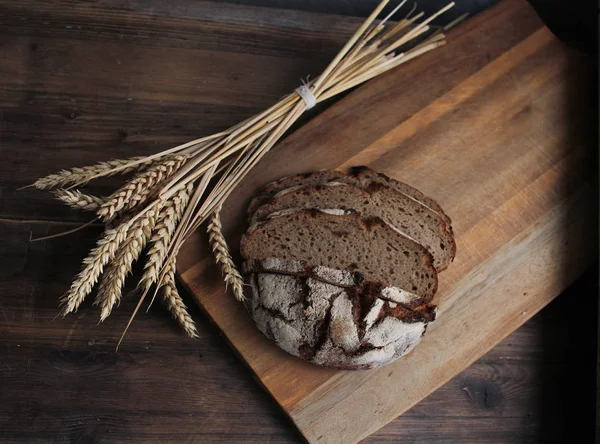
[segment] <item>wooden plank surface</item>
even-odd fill
[[[279,351],[255,329],[242,307],[223,301],[222,287],[209,255],[201,253],[203,240],[197,236],[181,254],[181,278],[269,392],[284,409],[310,443],[357,442],[397,417],[476,360],[559,294],[590,265],[597,253],[596,219],[588,204],[595,201],[595,157],[586,137],[588,125],[575,117],[578,107],[589,97],[587,61],[566,49],[541,22],[525,2],[505,1],[450,33],[448,46],[367,84],[296,132],[266,157],[228,201],[223,217],[235,249],[243,224],[244,208],[259,186],[286,174],[363,164],[407,182],[435,197],[454,219],[458,253],[454,264],[440,276],[439,317],[415,352],[388,367],[366,372],[337,371],[315,367]]]
[[[99,231],[97,226],[51,241],[28,244],[28,238],[60,232],[88,219],[86,214],[71,212],[43,193],[15,190],[42,175],[73,165],[83,165],[110,158],[150,153],[222,129],[261,110],[297,86],[298,79],[320,71],[361,21],[351,17],[204,2],[122,1],[81,2],[53,1],[0,1],[0,303],[0,442],[8,442],[299,442],[294,426],[252,379],[250,373],[191,299],[186,299],[199,326],[200,340],[186,340],[160,305],[136,319],[118,355],[113,349],[137,300],[130,294],[102,325],[98,325],[98,312],[88,304],[75,316],[56,319],[58,297],[65,291]],[[593,397],[595,345],[580,338],[594,336],[595,311],[582,309],[580,302],[596,296],[597,275],[593,271],[513,334],[426,399],[370,437],[365,442],[487,443],[564,441],[573,429],[584,430],[593,426]],[[580,103],[580,120],[590,120],[589,107]],[[110,180],[96,188],[101,193],[116,183]],[[239,102],[248,81],[253,89]],[[419,95],[411,93],[411,101],[419,102]],[[391,120],[381,130],[395,126]]]

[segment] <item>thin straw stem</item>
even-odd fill
[[[404,30],[411,25],[425,14],[421,12],[410,18],[406,18],[398,22],[396,26],[390,29],[385,33],[381,36],[381,40],[388,40],[395,35]]]
[[[399,4],[381,21],[380,25],[382,25],[386,23],[406,2],[408,0],[404,0]]]
[[[415,51],[408,52],[403,55],[396,56],[395,60],[391,63],[386,65],[383,69],[378,70],[374,70],[364,75],[349,82],[339,86],[329,91],[324,95],[323,100],[327,99],[368,80],[411,60],[432,50],[444,45],[445,41],[441,41],[433,42]]]
[[[239,163],[232,169],[232,173],[227,175],[222,176],[217,185],[213,189],[196,213],[187,230],[181,238],[187,239],[193,232],[200,225],[214,212],[217,207],[220,208],[233,189],[245,177],[239,173],[262,142],[260,139],[246,152],[246,156],[242,158],[242,152],[238,157]]]
[[[386,53],[402,45],[408,41],[412,39],[417,35],[422,32],[421,30],[427,26],[432,21],[440,15],[448,10],[453,7],[455,3],[451,2],[428,18],[419,24],[399,40],[396,44],[390,46],[394,47],[387,49]]]
[[[216,151],[218,153],[222,151],[222,146],[220,150],[218,148],[224,143],[224,139],[221,139],[213,146],[210,149],[198,154],[188,161],[186,165],[170,178],[168,182],[164,185],[159,193],[160,199],[167,200],[180,188],[173,185],[177,184],[183,186],[199,177],[201,172],[197,172],[197,167],[208,157]],[[168,192],[164,193],[166,189]]]
[[[335,67],[352,47],[355,43],[369,26],[373,22],[390,0],[383,0],[359,28],[351,38],[344,46],[316,81],[313,87],[313,94],[316,95],[320,92],[321,86]]]
[[[180,240],[188,225],[194,213],[196,207],[200,201],[214,173],[218,166],[218,164],[214,164],[207,172],[200,181],[182,217],[172,238],[172,242],[169,246],[169,252],[164,262],[166,265],[175,258],[180,246]],[[160,278],[157,285],[159,287],[164,277],[165,270],[163,266]]]
[[[290,103],[298,100],[298,96],[294,94],[290,94],[279,101],[263,112],[249,119],[235,131],[233,131],[227,139],[228,144],[232,142],[234,138],[238,137],[242,133],[247,129],[251,127],[257,123],[262,120],[268,121],[274,117],[282,108],[286,108]]]
[[[94,218],[88,222],[70,230],[47,236],[35,238],[31,238],[30,237],[29,242],[36,242],[40,241],[47,240],[64,236],[74,233],[83,229],[91,225],[98,220],[98,218]]]
[[[266,125],[260,130],[253,134],[246,140],[228,149],[222,148],[224,149],[216,153],[201,166],[196,169],[185,177],[179,178],[180,183],[184,185],[199,177],[214,166],[219,164],[223,160],[240,149],[245,145],[252,142],[263,135],[267,133],[272,129],[278,126],[283,119],[281,116],[280,118]],[[173,186],[176,180],[172,180],[164,187],[164,191],[159,194],[162,199],[168,199],[174,193]]]

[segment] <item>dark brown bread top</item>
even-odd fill
[[[290,208],[330,208],[353,209],[357,211],[364,217],[379,217],[407,236],[423,246],[433,254],[435,268],[439,271],[445,269],[454,258],[456,247],[453,235],[446,229],[446,225],[441,216],[403,193],[380,183],[371,182],[363,188],[356,185],[332,182],[325,185],[294,187],[280,192],[254,212],[252,223],[263,220],[271,213]]]
[[[244,258],[261,260],[274,257],[286,260],[291,259],[305,261],[312,264],[348,271],[358,270],[369,281],[381,282],[419,295],[429,302],[437,290],[437,275],[431,254],[422,246],[402,235],[379,218],[363,218],[357,213],[338,215],[314,209],[285,210],[250,228],[242,240],[241,251]]]
[[[311,185],[312,186],[325,184],[331,182],[336,182],[347,183],[363,187],[367,186],[373,182],[382,184],[388,186],[397,190],[432,210],[440,215],[447,225],[447,229],[451,232],[451,220],[445,213],[439,204],[433,199],[427,196],[415,188],[400,181],[391,178],[383,174],[364,166],[351,167],[347,174],[334,170],[325,170],[288,176],[266,185],[252,201],[249,206],[248,211],[249,219],[256,210],[256,209],[267,202],[278,193],[290,187],[303,186]]]

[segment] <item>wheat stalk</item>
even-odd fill
[[[39,179],[31,185],[41,190],[45,190],[63,187],[76,183],[83,184],[99,175],[108,176],[116,174],[126,174],[135,171],[141,170],[152,164],[154,160],[148,160],[144,157],[141,156],[128,159],[123,159],[104,161],[94,165],[82,167],[75,167],[67,170],[63,170],[58,173],[49,175]],[[135,162],[135,165],[128,167],[123,167]]]
[[[151,246],[148,252],[147,259],[144,268],[144,272],[138,286],[146,290],[153,284],[157,282],[162,267],[168,253],[168,247],[176,227],[189,201],[192,186],[188,186],[182,190],[166,203],[158,217],[157,225],[150,242]]]
[[[232,259],[225,239],[222,232],[222,227],[220,219],[220,215],[221,207],[219,206],[213,214],[207,227],[210,245],[216,262],[221,268],[226,286],[230,285],[237,301],[244,301],[246,298],[243,292],[243,280]]]
[[[54,192],[57,199],[65,203],[75,209],[90,211],[97,211],[104,203],[106,198],[85,194],[78,190],[72,190],[59,189]]]
[[[117,212],[128,210],[146,201],[152,195],[153,187],[170,177],[173,173],[183,166],[190,157],[190,155],[178,155],[159,162],[147,170],[139,174],[131,181],[108,197],[102,206],[98,209],[97,213],[103,220],[109,220],[113,218]]]
[[[178,292],[175,282],[175,261],[171,260],[167,266],[167,269],[161,290],[162,290],[162,296],[167,306],[173,317],[179,324],[190,338],[197,338],[198,336],[197,330],[194,322],[187,310],[186,306]]]
[[[67,293],[60,299],[63,306],[63,315],[76,311],[85,298],[91,291],[93,287],[96,283],[106,264],[115,257],[118,249],[125,239],[134,220],[134,218],[124,222],[114,229],[107,229],[104,234],[97,243],[97,245],[83,261],[84,266],[82,270],[76,277]]]
[[[104,321],[109,315],[114,305],[119,302],[126,277],[131,271],[133,262],[137,260],[151,235],[153,229],[155,225],[158,213],[158,209],[152,209],[133,223],[128,233],[127,238],[120,247],[119,251],[111,263],[106,270],[101,280],[97,296],[94,305],[99,305],[101,309],[100,322]]]
[[[98,198],[78,191],[58,190],[57,198],[75,208],[94,210],[101,219],[109,223],[103,236],[87,258],[67,294],[61,298],[65,314],[76,310],[92,289],[106,265],[110,264],[100,286],[97,302],[101,309],[101,319],[105,319],[121,296],[124,281],[131,268],[132,262],[138,258],[149,239],[151,246],[139,285],[144,291],[127,326],[131,323],[152,285],[161,291],[169,309],[191,337],[196,335],[195,327],[175,287],[175,258],[182,244],[202,224],[208,221],[207,230],[212,252],[223,273],[225,284],[231,287],[236,300],[244,300],[243,281],[233,261],[222,231],[220,212],[224,202],[252,169],[271,149],[309,107],[345,91],[445,44],[444,32],[455,23],[433,32],[428,23],[452,7],[453,2],[417,24],[423,13],[412,15],[414,9],[397,24],[386,23],[405,4],[404,0],[380,22],[375,21],[389,1],[383,0],[320,75],[292,94],[286,96],[266,110],[224,131],[171,148],[150,156],[104,162],[88,167],[65,170],[38,180],[32,185],[40,189],[74,187],[100,177],[137,171],[135,176],[107,198]]]

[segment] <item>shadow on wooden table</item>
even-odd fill
[[[589,384],[596,379],[595,367],[598,333],[598,262],[594,262],[589,269],[540,314],[544,319],[543,326],[556,324],[556,328],[545,328],[542,332],[542,358],[539,362],[554,362],[562,364],[553,372],[539,370],[544,380],[536,382],[543,387],[539,410],[541,426],[539,430],[539,443],[564,442],[567,436],[580,440],[584,437],[591,442],[595,417],[596,393]],[[587,236],[590,248],[594,249],[596,259],[598,255],[598,177],[597,100],[598,96],[595,61],[573,50],[570,67],[565,74],[570,80],[568,88],[564,92],[564,116],[570,122],[569,133],[565,141],[575,152],[577,147],[587,143],[583,154],[570,156],[564,159],[564,165],[557,164],[556,169],[568,171],[559,190],[566,198],[578,192],[585,201],[586,212],[583,216],[585,220],[586,233],[575,232],[581,229],[582,224],[569,224],[568,216],[563,228],[564,238],[564,249],[558,253],[570,258],[577,257],[582,253],[574,250],[570,241],[576,237]],[[594,178],[587,190],[578,190],[571,186],[581,174]],[[569,274],[567,262],[564,272],[566,280]],[[581,58],[588,58],[588,63],[582,63]]]
[[[537,386],[542,387],[539,408],[533,414],[539,417],[540,424],[538,442],[543,443],[566,442],[567,438],[577,436],[580,442],[592,442],[595,417],[595,394],[593,383],[595,376],[597,325],[598,264],[594,264],[583,276],[550,305],[540,313],[541,323],[544,327],[552,324],[553,328],[544,328],[541,332],[541,356],[538,362],[559,364],[551,370],[540,368],[533,373],[541,376],[542,380],[532,382]]]

